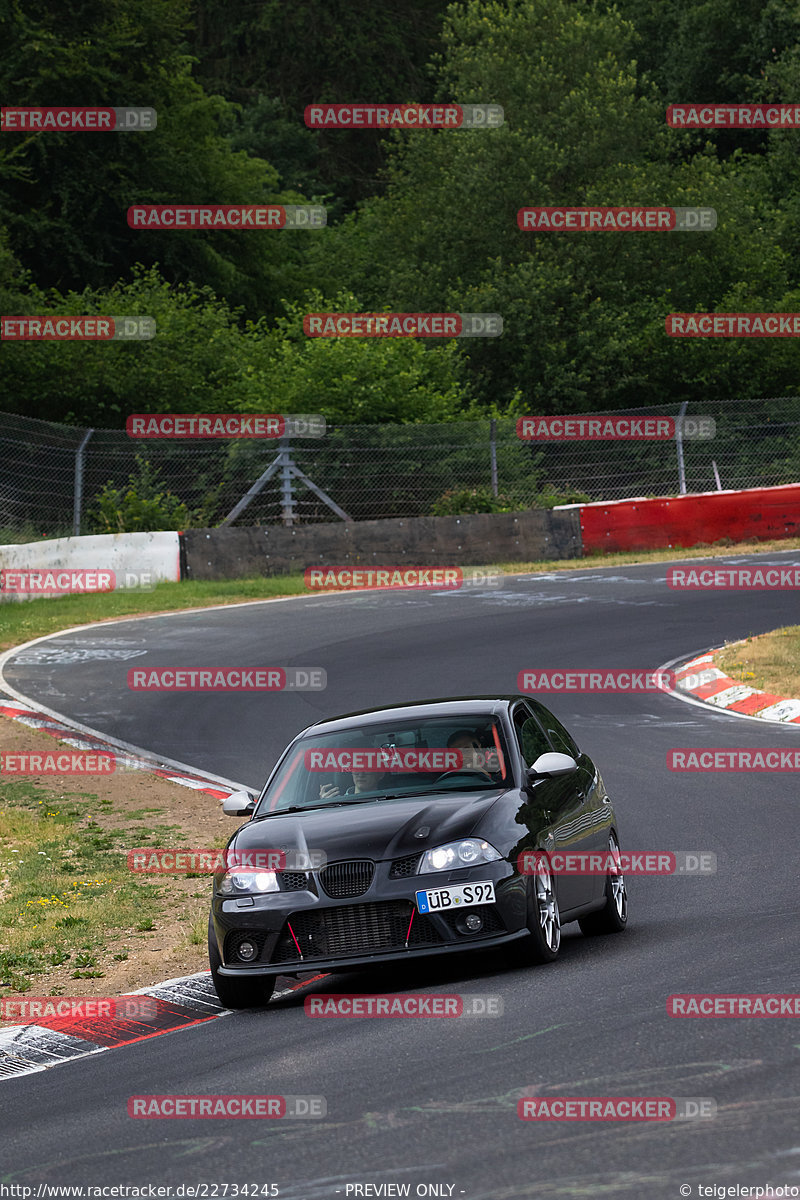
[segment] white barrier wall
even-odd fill
[[[180,553],[178,532],[158,531],[72,537],[0,546],[0,600],[9,601],[100,590],[147,590],[160,581],[180,581]]]

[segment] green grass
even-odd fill
[[[306,593],[302,574],[211,582],[191,581],[157,584],[152,591],[135,591],[74,595],[3,604],[2,613],[3,638],[0,649],[6,649],[23,642],[71,627],[119,617],[270,598],[274,596]]]
[[[769,694],[790,698],[800,698],[800,626],[787,626],[755,637],[751,636],[727,648],[715,657],[715,664],[734,679]]]
[[[100,978],[126,930],[154,928],[161,906],[161,887],[128,871],[126,851],[132,840],[128,829],[100,830],[89,815],[96,806],[96,797],[89,794],[42,798],[42,793],[31,781],[1,781],[0,794],[0,994],[25,992],[33,986],[34,977],[62,964],[73,968],[72,978]],[[147,836],[163,844],[177,825],[151,831]],[[135,840],[145,840],[138,832]]]
[[[191,945],[201,945],[205,944],[207,936],[208,924],[207,918],[204,916],[191,924],[189,933],[188,940]]]

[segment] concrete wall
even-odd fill
[[[112,590],[146,586],[165,580],[176,581],[180,579],[179,537],[177,531],[149,532],[84,536],[42,540],[34,543],[0,545],[0,572],[6,573],[31,571],[48,572],[64,571],[111,572],[112,578]],[[14,577],[9,578],[4,574],[0,579],[10,585],[0,589],[0,600],[22,600],[54,593],[42,591],[16,591]]]
[[[508,561],[520,562],[581,556],[579,512],[537,509],[518,513],[392,519],[352,523],[336,522],[288,528],[282,526],[189,530],[181,534],[183,578],[193,579],[217,579],[301,572],[307,567],[319,565],[382,566],[488,565]]]

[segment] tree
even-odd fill
[[[263,397],[269,397],[271,411],[290,413],[319,412],[331,423],[436,422],[455,418],[471,399],[456,346],[447,339],[432,347],[415,338],[308,337],[303,333],[302,321],[306,312],[335,311],[358,311],[360,307],[354,295],[342,292],[329,301],[318,291],[312,291],[302,304],[286,303],[286,313],[264,336],[260,373],[262,400],[257,404],[245,397],[238,407],[243,411],[263,411]]]
[[[379,131],[310,131],[303,125],[303,111],[308,104],[320,101],[332,102],[405,100],[422,101],[433,99],[433,81],[426,65],[437,45],[447,0],[396,0],[388,6],[370,0],[260,0],[246,4],[220,0],[199,0],[193,46],[200,60],[199,75],[208,88],[241,106],[242,121],[233,143],[266,158],[279,169],[284,187],[298,187],[329,196],[332,219],[379,190],[387,136]]]
[[[235,122],[235,107],[219,96],[207,95],[193,75],[193,60],[186,54],[185,39],[189,24],[190,0],[85,0],[69,8],[50,0],[17,0],[0,20],[4,52],[0,70],[0,85],[5,105],[139,106],[157,109],[158,128],[144,133],[4,132],[0,144],[0,199],[13,251],[41,287],[61,289],[109,288],[135,264],[159,262],[165,277],[174,282],[201,281],[254,315],[278,311],[280,297],[302,291],[303,238],[314,234],[288,232],[137,231],[127,227],[126,212],[133,203],[255,203],[303,201],[295,192],[280,192],[277,173],[267,162],[232,147],[227,136]]]
[[[438,76],[439,94],[504,104],[506,124],[498,130],[397,134],[386,195],[372,200],[312,250],[324,288],[345,278],[367,306],[415,310],[498,311],[504,318],[503,338],[465,343],[462,349],[482,403],[505,404],[519,390],[531,411],[579,411],[660,403],[671,399],[795,389],[798,381],[794,353],[750,342],[747,346],[718,340],[691,344],[666,338],[664,320],[669,311],[722,310],[738,295],[757,309],[782,308],[791,282],[790,262],[767,218],[771,208],[762,159],[742,152],[722,162],[709,144],[688,146],[687,135],[667,129],[658,92],[639,79],[631,55],[635,29],[616,11],[564,0],[467,0],[448,9]],[[517,229],[516,212],[523,205],[589,205],[714,206],[720,221],[714,233],[525,233]]]

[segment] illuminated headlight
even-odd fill
[[[502,857],[497,850],[486,841],[475,839],[465,839],[461,841],[454,842],[426,851],[422,858],[418,872],[420,874],[438,872],[451,869],[457,869],[488,862],[497,861]]]
[[[252,871],[230,870],[225,872],[218,884],[218,890],[220,894],[224,895],[278,892],[279,888],[276,872],[267,871]]]

